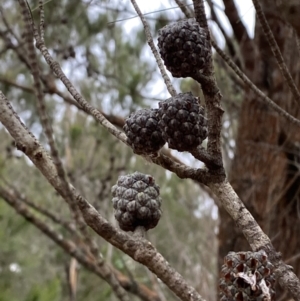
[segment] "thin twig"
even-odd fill
[[[7,31],[11,34],[15,41],[17,41],[17,45],[16,47],[12,40],[6,35],[0,31],[0,34],[5,42],[7,48],[11,49],[16,52],[16,53],[20,60],[21,61],[25,64],[28,69],[30,70],[30,66],[26,56],[24,55],[24,51],[23,51],[19,49],[23,47],[23,43],[19,40],[19,37],[15,34],[13,30],[9,24],[8,20],[7,20],[5,12],[4,12],[2,7],[0,5],[0,12],[3,22],[6,27]]]
[[[61,92],[56,86],[57,85],[51,85],[51,92],[49,92],[48,83],[46,77],[42,77],[43,83],[46,85],[44,93],[56,94],[58,96],[67,104],[75,106],[77,109],[86,113],[89,115],[91,115],[84,111],[83,111],[81,107],[69,94]],[[22,90],[25,92],[29,93],[34,94],[34,89],[31,87],[22,85],[3,77],[0,77],[0,82],[1,82],[8,85]],[[124,126],[125,121],[123,117],[115,115],[108,114],[106,113],[101,110],[99,110],[104,116],[104,117],[114,125],[120,128]]]
[[[33,77],[34,81],[34,89],[37,101],[37,105],[42,125],[49,143],[50,148],[52,157],[57,169],[59,175],[65,188],[65,194],[68,200],[69,200],[69,204],[74,214],[76,214],[76,210],[70,196],[70,192],[67,183],[64,169],[61,161],[59,155],[53,135],[53,130],[46,111],[46,106],[42,86],[40,80],[40,72],[37,57],[33,43],[33,37],[32,32],[34,35],[38,35],[37,31],[34,25],[30,9],[26,0],[18,0],[21,7],[25,25],[25,31],[26,42],[28,53],[28,60]]]
[[[300,126],[300,120],[299,120],[288,113],[274,102],[266,95],[247,77],[238,67],[225,52],[220,49],[216,43],[212,39],[212,45],[215,49],[217,52],[231,68],[241,79],[260,99],[262,101],[269,105],[275,111],[281,116],[285,118],[290,122],[298,126]]]
[[[14,192],[17,197],[24,203],[28,205],[30,207],[43,215],[51,220],[55,223],[64,227],[67,231],[73,235],[78,239],[82,239],[76,230],[76,229],[74,224],[63,219],[56,214],[58,213],[54,213],[47,209],[34,202],[31,201],[26,197],[22,195],[14,188]]]
[[[204,2],[203,0],[193,0],[195,15],[195,17],[197,21],[201,27],[207,29],[205,30],[209,31],[208,24],[205,11]]]
[[[20,89],[25,92],[28,93],[34,94],[34,89],[30,86],[25,86],[17,83],[9,79],[4,77],[0,77],[0,82],[6,85],[8,85],[14,87],[18,89]]]
[[[43,0],[39,0],[39,12],[40,18],[39,31],[40,29],[39,34],[41,39],[44,43],[44,26],[45,22],[44,9]]]
[[[151,34],[149,26],[145,18],[137,4],[135,0],[131,0],[131,2],[136,11],[140,18],[143,24],[144,29],[147,40],[148,43],[155,58],[160,71],[167,88],[171,96],[175,96],[177,93],[175,89],[172,84],[170,79],[166,72],[164,65],[155,45]]]
[[[46,106],[42,87],[40,79],[41,78],[37,56],[33,44],[33,35],[37,38],[44,39],[40,37],[35,26],[29,6],[26,0],[19,0],[19,3],[22,9],[22,15],[24,19],[26,43],[28,51],[28,60],[34,80],[34,89],[37,100],[37,105],[42,125],[49,143],[52,158],[63,186],[65,196],[75,220],[76,221],[85,241],[87,242],[93,251],[93,254],[98,255],[98,249],[96,243],[90,239],[86,226],[78,208],[72,197],[66,178],[66,174],[62,163],[59,154],[53,135],[53,130],[47,114]],[[43,12],[41,12],[41,16],[43,16]]]
[[[237,2],[233,0],[223,0],[224,8],[224,10],[222,9],[228,19],[234,34],[234,36],[239,44],[246,43],[250,42],[251,40],[248,33],[247,28],[239,14],[239,12],[237,8]]]
[[[176,3],[183,13],[187,18],[192,18],[194,17],[192,12],[189,8],[189,6],[183,3],[179,0],[175,0]]]
[[[45,45],[39,38],[36,41],[36,47],[40,50],[46,61],[49,66],[56,76],[60,79],[74,99],[76,100],[81,107],[83,111],[94,117],[96,121],[97,121],[104,127],[114,136],[127,145],[126,136],[123,132],[119,130],[108,121],[99,110],[90,105],[77,90],[67,77],[61,68],[58,62],[53,59]]]
[[[1,177],[4,182],[9,188],[9,190],[2,187],[2,189],[8,191],[10,190],[10,194],[17,198],[22,202],[51,220],[55,223],[62,226],[63,227],[71,234],[75,236],[75,237],[79,239],[80,237],[72,223],[65,220],[58,216],[57,212],[55,214],[49,210],[34,202],[30,200],[25,196],[18,191],[16,187],[8,182],[5,178]]]
[[[125,144],[127,144],[126,139],[126,135],[111,124],[100,111],[92,107],[79,93],[63,72],[58,62],[53,59],[45,45],[41,40],[39,36],[35,30],[34,34],[36,41],[36,46],[41,52],[49,66],[53,72],[63,83],[69,92],[78,104],[80,109],[92,116],[112,134]],[[27,61],[26,57],[24,57],[23,53],[17,49],[15,49],[21,61],[25,62],[29,69],[31,69]]]
[[[285,63],[278,45],[276,41],[263,11],[259,0],[252,0],[256,10],[258,18],[261,24],[265,37],[266,37],[275,58],[281,72],[290,89],[292,93],[294,98],[293,99],[299,106],[300,102],[300,93],[287,67]]]
[[[211,43],[211,39],[205,12],[204,4],[204,0],[193,0],[195,12],[196,20],[200,26],[206,30],[207,34],[207,40],[209,47],[210,54],[208,58],[206,58],[206,67],[203,73],[197,72],[195,75],[194,79],[200,83],[202,88],[205,100],[207,114],[208,124],[208,136],[207,149],[208,155],[216,161],[215,168],[218,169],[219,176],[223,175],[223,181],[225,176],[225,172],[223,166],[222,154],[221,149],[222,149],[221,144],[222,117],[224,112],[221,106],[221,100],[222,96],[221,94],[214,75],[214,71],[212,57]]]
[[[242,56],[242,66],[244,65],[247,70],[253,70],[255,63],[255,45],[252,38],[249,35],[246,27],[238,11],[236,1],[232,0],[223,0],[223,5],[224,3],[225,10],[222,9],[228,19],[232,29],[235,38],[238,43],[240,52]]]

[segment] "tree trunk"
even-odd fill
[[[238,134],[236,141],[236,150],[231,171],[229,176],[231,184],[263,229],[271,239],[276,249],[282,253],[285,261],[294,267],[295,273],[300,276],[300,170],[300,129],[290,124],[262,102],[249,90],[246,94],[240,113]],[[245,63],[245,72],[257,86],[279,105],[295,117],[300,117],[300,104],[293,100],[291,93],[281,74],[274,57],[258,21],[257,22],[254,41],[255,53],[255,68],[249,69]],[[286,63],[298,87],[300,87],[299,75],[300,65],[299,54],[292,29],[280,15],[273,1],[262,1],[267,19]],[[221,223],[219,235],[219,258],[223,258],[229,251],[249,250],[249,246],[241,233],[237,230],[226,212],[221,208],[220,213]],[[289,300],[284,292],[279,292],[277,300]],[[286,7],[288,2],[293,6],[293,1],[284,1]],[[247,52],[242,52],[243,57],[248,56]]]

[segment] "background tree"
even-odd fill
[[[300,241],[299,232],[300,223],[299,214],[299,202],[298,135],[298,129],[279,116],[268,106],[257,100],[257,96],[248,89],[239,112],[235,154],[230,173],[230,180],[235,190],[250,210],[265,232],[271,239],[276,249],[282,252],[284,260],[293,266],[296,274],[300,275],[299,246]],[[275,58],[269,46],[261,25],[257,22],[254,38],[250,37],[233,1],[224,1],[225,11],[234,33],[234,39],[241,55],[239,61],[242,69],[252,81],[281,107],[294,116],[299,118],[299,101],[296,101],[279,69]],[[299,80],[298,76],[299,62],[293,58],[299,56],[297,25],[291,16],[293,11],[300,6],[293,1],[287,1],[283,4],[275,4],[269,1],[260,1],[283,58],[297,87],[299,87]],[[241,234],[234,230],[235,226],[225,211],[221,209],[220,214],[220,259],[231,250],[249,249]],[[280,300],[287,298],[285,294],[280,296]],[[289,14],[281,13],[289,10]]]
[[[207,300],[215,300],[218,277],[217,265],[229,251],[250,248],[234,224],[238,225],[247,236],[249,232],[223,210],[220,201],[230,213],[225,199],[225,187],[219,195],[214,181],[188,176],[182,171],[182,161],[198,168],[200,162],[191,156],[163,149],[164,158],[149,159],[184,178],[189,177],[195,181],[181,180],[175,175],[135,155],[98,124],[87,110],[70,95],[37,51],[40,80],[47,112],[53,128],[55,140],[68,180],[104,217],[114,224],[110,189],[119,175],[137,170],[154,176],[161,189],[163,201],[163,217],[155,231],[150,232],[148,238],[172,266]],[[131,300],[167,300],[175,298],[168,288],[147,270],[103,239],[93,234],[86,226],[86,214],[72,203],[72,196],[65,190],[64,199],[68,200],[71,211],[61,199],[63,184],[55,186],[57,192],[40,177],[40,173],[22,152],[18,151],[6,130],[1,128],[0,160],[1,164],[0,197],[30,222],[15,218],[15,212],[1,202],[1,241],[5,242],[0,249],[0,300],[69,299],[129,300],[126,291],[132,293]],[[157,101],[168,97],[155,63],[147,46],[143,28],[132,29],[129,36],[120,20],[135,15],[127,2],[118,3],[101,1],[50,1],[45,4],[45,44],[53,58],[60,63],[68,78],[84,98],[101,112],[105,118],[120,129],[129,113],[141,107],[157,107]],[[222,104],[224,108],[222,141],[224,164],[229,174],[232,185],[277,249],[295,269],[295,273],[299,276],[298,236],[299,220],[297,149],[297,125],[293,125],[264,102],[216,56],[215,69],[218,84],[224,96]],[[6,1],[1,7],[0,48],[1,62],[0,89],[9,100],[31,132],[49,149],[49,141],[42,108],[37,105],[35,95],[39,88],[29,75],[36,71],[32,66],[32,54],[28,48],[28,30],[21,16],[25,14],[14,1]],[[262,29],[257,25],[254,38],[250,37],[233,1],[224,1],[225,13],[233,29],[233,37],[228,36],[218,18],[217,8],[209,1],[212,19],[219,27],[226,40],[226,51],[249,78],[285,111],[298,118],[298,105],[279,71]],[[291,1],[276,4],[262,1],[263,8],[277,42],[293,78],[298,86],[298,63],[292,59],[298,55],[297,18],[293,17],[299,5]],[[156,35],[158,29],[172,21],[193,16],[192,7],[175,0],[182,12],[178,9],[147,16],[151,32]],[[193,79],[173,80],[175,87],[199,95],[203,91]],[[29,1],[36,26],[40,21],[38,1]],[[277,267],[284,269],[274,251],[268,244],[266,248]],[[249,241],[252,248],[264,247],[258,231],[258,243]],[[53,240],[38,235],[29,223],[33,224]],[[219,210],[220,224],[217,219],[216,208],[210,197],[215,197]],[[190,289],[180,292],[176,295],[185,300]],[[59,159],[51,149],[54,162],[59,170]],[[281,300],[288,300],[287,291],[280,294]],[[219,233],[219,255],[217,251],[217,233]],[[238,205],[238,200],[232,195],[232,202]],[[296,281],[286,270],[284,275]],[[185,282],[179,281],[177,287],[183,287]],[[297,285],[291,293],[297,296]],[[150,268],[156,270],[155,264],[150,262]],[[192,300],[201,300],[195,293]],[[94,276],[90,272],[102,278],[105,282]],[[202,185],[204,181],[211,190]],[[162,280],[170,287],[170,282]]]

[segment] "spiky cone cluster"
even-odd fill
[[[159,186],[155,182],[154,178],[150,175],[143,174],[138,172],[134,172],[136,173],[120,176],[117,182],[112,188],[113,199],[112,200],[115,211],[114,215],[119,224],[120,228],[125,231],[134,231],[139,227],[144,227],[146,231],[155,227],[158,223],[161,216],[161,202]]]
[[[231,252],[225,257],[221,272],[220,286],[220,301],[275,301],[275,289],[274,291],[275,282],[274,267],[268,259],[267,255],[263,250],[258,252]]]
[[[123,128],[126,135],[128,144],[132,147],[134,152],[141,155],[147,155],[157,153],[158,150],[165,144],[165,140],[163,139],[162,134],[158,125],[157,109],[142,109],[133,113],[126,119],[125,124]]]
[[[202,71],[207,67],[211,59],[211,53],[210,44],[208,40],[208,32],[197,23],[195,19],[188,19],[167,25],[158,31],[159,36],[158,39],[158,45],[161,57],[164,61],[166,68],[171,72],[174,77],[193,77],[197,72]]]
[[[159,108],[158,112],[159,120],[159,125],[164,139],[168,144],[170,148],[180,151],[190,151],[200,145],[207,136],[208,131],[207,128],[207,121],[204,115],[204,108],[200,106],[198,98],[193,96],[191,92],[181,93],[177,95],[159,103]]]

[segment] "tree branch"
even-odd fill
[[[5,188],[0,185],[0,196],[16,208],[20,203],[24,204],[24,210],[32,215],[27,207],[31,207],[38,212],[47,217],[55,223],[61,225],[71,234],[75,236],[77,248],[79,249],[77,238],[81,239],[75,229],[71,224],[64,220],[63,220],[56,215],[20,194],[16,189],[16,188],[7,183],[10,189]],[[110,266],[109,267],[121,285],[125,290],[138,296],[145,301],[160,301],[158,294],[144,285],[137,282],[130,276],[130,279],[123,274],[121,272]],[[68,249],[64,248],[64,250],[72,256],[76,258],[82,265],[102,278],[103,278],[102,274],[105,274],[105,270],[100,274],[98,270],[104,265],[105,267],[107,264],[101,256],[101,261],[99,261],[99,257],[97,255],[98,263],[95,261],[96,257],[94,255],[94,263],[89,259],[92,255],[88,246],[84,245],[84,242],[80,242],[79,245],[84,248],[79,252],[83,252],[86,259],[84,262],[79,258],[70,253]],[[89,266],[93,263],[94,267],[92,270]],[[45,222],[44,224],[44,228],[49,228]],[[37,228],[38,228],[38,224],[34,224]],[[56,234],[56,237],[60,235],[61,234]],[[44,223],[41,220],[40,223]],[[21,213],[22,217],[24,215]],[[47,236],[51,239],[49,235]]]
[[[205,11],[204,2],[203,0],[193,0],[194,7],[195,17],[200,26],[208,31],[209,31],[208,23],[207,20]]]
[[[86,222],[93,230],[110,243],[130,256],[135,260],[143,264],[156,275],[180,298],[185,301],[205,301],[193,287],[189,286],[181,275],[172,268],[158,251],[147,240],[137,239],[126,233],[121,232],[115,228],[94,209],[82,196],[78,194],[72,185],[72,197],[76,199],[79,207]],[[31,160],[60,195],[64,197],[61,181],[57,174],[56,168],[49,155],[34,136],[21,121],[1,91],[0,91],[0,120],[14,139],[19,150],[23,151]],[[203,176],[201,170],[189,168],[186,170],[180,170],[180,175],[188,177],[191,175],[198,179]],[[171,168],[178,169],[177,164],[167,157],[167,162]],[[157,158],[159,163],[164,163],[164,156]]]
[[[121,141],[127,145],[126,139],[126,135],[114,126],[106,119],[100,111],[90,105],[82,96],[66,76],[60,66],[58,62],[53,59],[45,45],[42,39],[35,33],[36,47],[39,49],[47,63],[55,75],[60,79],[72,96],[77,102],[80,106],[82,110],[86,112],[93,117],[113,135]],[[24,0],[18,0],[21,1],[26,1]]]
[[[84,250],[76,246],[74,242],[63,237],[62,234],[56,232],[50,227],[40,219],[30,212],[25,204],[17,200],[16,196],[10,191],[5,189],[0,186],[0,195],[9,205],[15,209],[17,213],[21,215],[27,220],[34,225],[47,236],[52,240],[59,246],[67,253],[71,256],[75,258],[86,268],[97,275],[104,280],[109,284],[119,300],[124,301],[129,301],[130,299],[126,293],[123,287],[121,287],[116,275],[112,272],[110,267],[106,263],[102,258],[102,263],[97,262],[96,258],[90,253],[88,253],[86,249]],[[159,298],[147,298],[143,295],[142,300],[149,301],[159,301]],[[125,284],[124,279],[123,280],[123,284]]]
[[[51,155],[57,169],[58,174],[65,188],[65,194],[68,200],[70,207],[74,214],[76,214],[76,209],[72,203],[68,186],[66,180],[65,172],[61,161],[59,155],[53,135],[53,130],[50,123],[46,110],[46,106],[43,93],[42,86],[40,80],[40,73],[39,66],[36,53],[33,44],[33,32],[36,36],[38,34],[33,23],[31,12],[29,9],[28,4],[26,0],[19,0],[19,3],[22,10],[22,14],[24,23],[25,33],[25,44],[27,47],[27,57],[31,72],[33,76],[34,82],[34,93],[36,97],[37,101],[37,106],[42,126],[48,140],[51,152]]]
[[[283,263],[280,256],[275,250],[269,238],[261,229],[251,214],[246,208],[242,202],[238,197],[230,184],[226,180],[219,183],[213,183],[211,182],[207,184],[210,189],[219,199],[221,203],[234,221],[241,230],[248,241],[253,251],[264,249],[277,269],[277,274],[280,284],[287,289],[288,289],[293,296],[298,301],[300,297],[300,282],[296,275],[291,271],[290,267]],[[197,74],[198,80],[202,86],[207,85],[203,91],[206,98],[207,111],[209,115],[208,119],[210,122],[210,118],[214,118],[214,122],[211,123],[217,126],[213,129],[214,136],[212,140],[215,144],[211,145],[211,149],[215,151],[215,156],[219,156],[222,163],[222,155],[218,150],[218,145],[220,138],[221,126],[215,122],[221,121],[220,116],[217,115],[216,109],[220,107],[220,96],[217,97],[218,93],[208,93],[211,91],[218,91],[218,88],[213,77],[207,77]],[[194,0],[194,7],[197,8],[196,15],[197,21],[205,27],[205,23],[203,20],[203,6],[199,6],[199,1]],[[243,80],[245,76],[229,58],[226,62],[235,67],[234,71],[237,70],[236,74],[241,75]],[[194,154],[195,157],[203,157],[202,152]],[[247,83],[253,85],[251,81],[247,79]],[[204,159],[209,159],[209,157],[204,157]],[[220,51],[222,55],[224,53]]]
[[[258,18],[260,22],[265,36],[269,44],[277,63],[280,70],[293,95],[293,99],[299,106],[300,102],[300,93],[287,67],[285,63],[278,45],[271,30],[261,6],[259,0],[252,0],[256,10]]]
[[[290,122],[298,126],[300,126],[300,120],[299,120],[288,113],[274,102],[266,95],[247,77],[230,58],[227,54],[220,49],[216,43],[217,42],[212,41],[213,46],[217,52],[231,68],[234,71],[236,75],[238,75],[245,84],[247,86],[260,98],[260,100],[264,102],[281,116],[285,118]]]
[[[192,18],[194,17],[193,13],[189,7],[189,6],[183,3],[179,0],[175,0],[176,3],[183,13],[187,18]]]
[[[276,269],[276,275],[282,287],[286,288],[291,294],[296,301],[300,301],[300,281],[293,272],[291,267],[287,265],[282,261],[280,253],[276,252],[268,236],[264,233],[251,214],[246,208],[233,189],[229,182],[227,180],[222,183],[215,184],[213,183],[208,184],[213,193],[217,196],[220,202],[242,232],[247,240],[253,251],[265,250],[270,260],[274,265]]]
[[[151,34],[150,29],[146,20],[137,4],[135,0],[131,0],[131,2],[142,22],[147,40],[148,43],[155,58],[163,79],[168,90],[171,96],[175,96],[177,93],[175,89],[172,84],[170,79],[166,72],[164,65],[155,45]]]
[[[222,117],[224,112],[222,108],[220,103],[222,96],[216,82],[213,65],[211,47],[211,39],[207,21],[205,11],[204,4],[203,0],[193,0],[195,12],[196,20],[200,26],[206,29],[207,33],[207,38],[209,45],[210,51],[210,55],[207,59],[207,67],[203,72],[203,74],[198,71],[195,75],[194,79],[198,81],[201,85],[203,91],[206,107],[208,122],[208,137],[207,148],[208,156],[214,160],[215,160],[215,170],[210,170],[212,173],[216,171],[219,175],[223,175],[223,181],[225,177],[225,172],[223,166],[222,156],[221,149],[221,140],[220,138],[222,126]],[[212,167],[213,165],[209,166]]]
[[[224,11],[230,23],[235,36],[239,44],[244,42],[246,40],[250,40],[247,30],[244,24],[239,15],[236,5],[233,0],[224,0],[223,2],[225,7]]]
[[[131,236],[126,233],[122,233],[117,230],[105,220],[101,216],[82,196],[78,195],[77,199],[86,222],[95,232],[130,256],[136,261],[148,267],[148,269],[158,276],[178,297],[185,301],[197,301],[204,301],[204,300],[193,287],[189,286],[181,275],[173,269],[160,253],[155,248],[150,242],[142,238],[138,238],[134,236]]]

